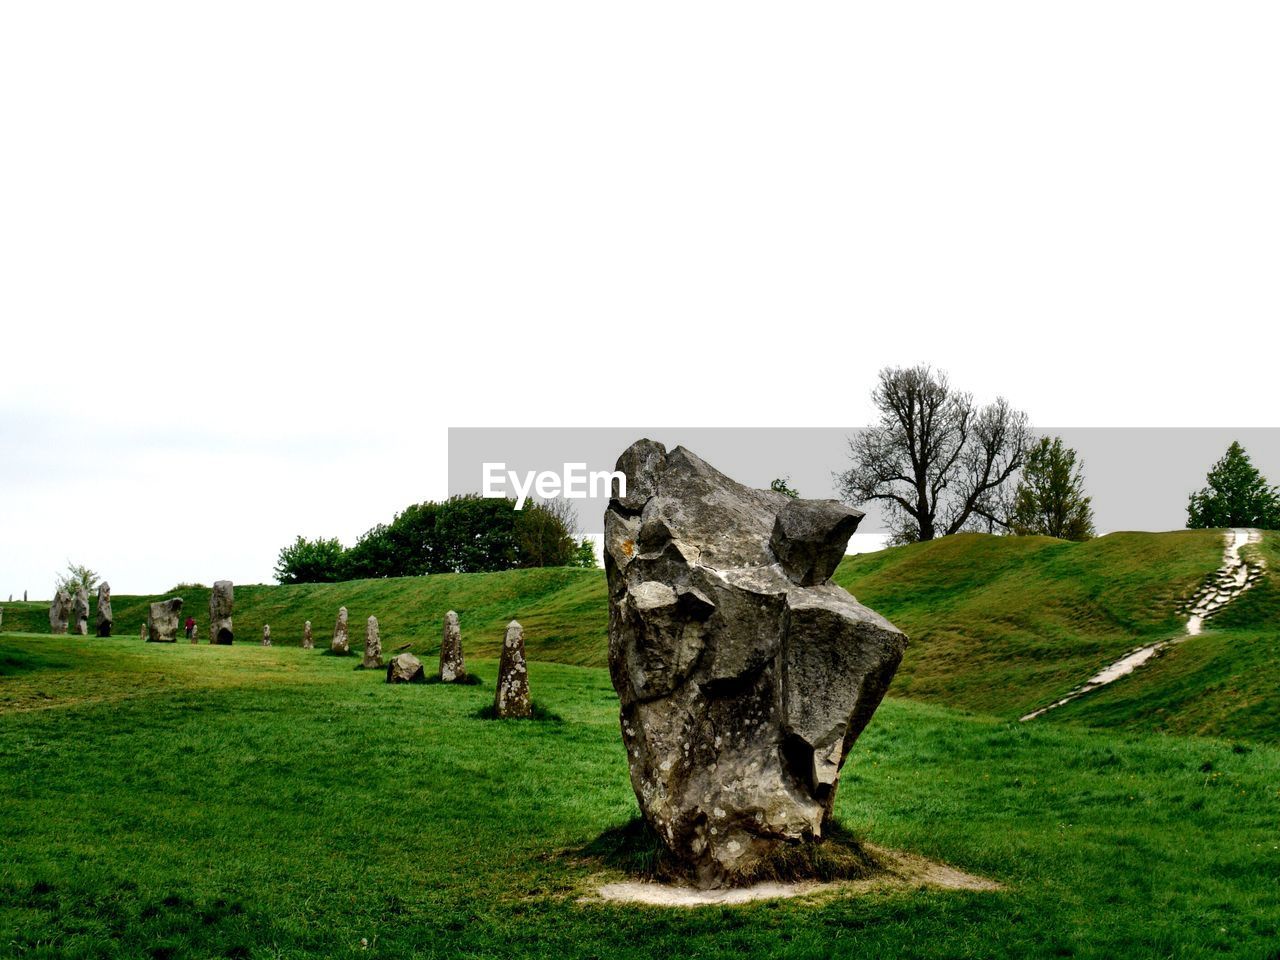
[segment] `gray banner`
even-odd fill
[[[848,468],[848,440],[859,428],[449,428],[449,495],[483,492],[484,464],[503,464],[526,484],[531,471],[564,475],[566,464],[585,464],[585,471],[611,471],[621,451],[643,436],[670,446],[683,445],[728,475],[750,486],[765,487],[776,477],[789,477],[789,484],[807,498],[837,497],[833,475]],[[1203,486],[1207,471],[1234,439],[1241,442],[1260,471],[1273,482],[1280,482],[1280,428],[1042,428],[1038,434],[1060,437],[1080,454],[1099,534],[1121,530],[1166,530],[1185,526],[1187,495]],[[583,534],[600,534],[607,496],[574,500]],[[876,534],[885,530],[878,509],[869,503],[859,534]],[[514,484],[507,478],[506,492],[515,497]]]

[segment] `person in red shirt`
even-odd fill
[[[189,616],[185,622],[186,639],[190,639],[193,637],[196,625],[194,618]]]

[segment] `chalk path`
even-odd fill
[[[1240,554],[1244,545],[1261,541],[1261,532],[1255,529],[1233,528],[1226,533],[1223,563],[1183,608],[1188,615],[1183,635],[1163,640],[1137,648],[1103,669],[1060,699],[1021,717],[1021,721],[1029,721],[1128,675],[1149,661],[1164,649],[1200,634],[1205,622],[1256,583],[1263,575],[1263,568],[1260,561],[1251,564]]]

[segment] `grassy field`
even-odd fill
[[[870,841],[931,856],[1004,884],[1000,892],[889,891],[821,903],[783,902],[686,912],[577,902],[604,868],[583,859],[582,847],[636,814],[617,728],[617,703],[603,670],[534,662],[530,670],[535,697],[558,721],[481,721],[475,713],[492,698],[493,663],[476,662],[484,687],[390,687],[345,660],[291,647],[143,645],[133,638],[98,640],[11,635],[0,638],[0,954],[25,957],[690,957],[1042,957],[1280,957],[1280,751],[1267,745],[1012,722],[899,699],[888,700],[851,756],[836,806],[842,822]]]
[[[1119,533],[1078,544],[1049,539],[962,535],[845,559],[835,579],[907,631],[913,640],[893,685],[894,695],[1012,719],[1061,695],[1134,646],[1180,634],[1184,623],[1177,607],[1220,562],[1223,542],[1219,531],[1179,531],[1168,533]],[[426,661],[438,653],[442,617],[449,608],[459,612],[468,656],[496,656],[506,621],[520,619],[532,659],[584,666],[605,665],[607,618],[603,572],[562,568],[293,586],[237,586],[235,619],[239,642],[256,643],[269,622],[275,645],[299,645],[303,621],[311,618],[318,645],[326,645],[339,605],[349,607],[353,642],[361,644],[365,618],[377,614],[385,650],[409,641]],[[1044,720],[1280,741],[1280,594],[1270,578],[1221,616],[1204,635],[1170,650],[1154,666]],[[4,628],[47,633],[47,603],[5,604]],[[117,595],[114,602],[118,635],[135,639],[151,598]],[[181,595],[207,631],[208,589],[188,588]],[[1280,568],[1275,534],[1262,544],[1274,570]]]

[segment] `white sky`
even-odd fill
[[[95,567],[122,593],[163,590],[179,580],[269,581],[277,549],[299,532],[352,539],[410,502],[446,494],[446,428],[451,425],[858,425],[869,420],[867,394],[875,370],[888,363],[934,362],[985,398],[1002,392],[1044,425],[1274,426],[1280,206],[1280,8],[1272,3],[649,3],[255,3],[10,3],[0,9],[0,593],[44,598],[68,557]]]

